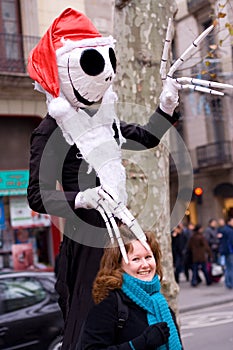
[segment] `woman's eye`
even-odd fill
[[[150,255],[146,256],[146,259],[151,259],[152,257],[153,256]]]
[[[138,258],[133,258],[132,261],[138,261],[140,259]]]

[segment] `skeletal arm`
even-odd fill
[[[173,78],[174,74],[181,65],[185,62],[198,50],[201,43],[206,37],[214,28],[214,24],[210,26],[195,39],[174,63],[170,68],[168,72],[167,71],[169,53],[171,48],[172,36],[172,23],[171,19],[169,19],[164,48],[161,61],[160,72],[161,78],[163,82],[163,88],[162,92],[160,96],[160,108],[165,112],[171,115],[178,104],[179,97],[178,95],[178,91],[183,89],[187,89],[215,95],[224,96],[224,92],[216,90],[214,89],[233,89],[233,86],[229,84],[224,84],[222,83],[186,77]]]

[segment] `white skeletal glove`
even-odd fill
[[[159,99],[160,99],[160,109],[166,113],[172,116],[175,109],[178,106],[179,102],[179,97],[178,92],[181,88],[181,86],[176,80],[171,78],[167,76],[165,80],[163,80],[163,89]]]
[[[220,96],[224,96],[224,92],[216,90],[214,88],[221,89],[233,89],[233,85],[187,77],[179,77],[175,79],[173,77],[174,74],[180,66],[196,53],[199,49],[200,44],[210,32],[214,29],[214,25],[210,26],[195,39],[181,55],[173,64],[167,72],[167,65],[169,58],[169,53],[171,49],[172,37],[172,21],[173,20],[169,19],[165,42],[161,60],[160,71],[161,78],[163,82],[163,88],[162,92],[160,96],[160,107],[166,114],[172,115],[174,110],[178,104],[178,91],[182,89],[197,91],[211,94]]]
[[[123,240],[122,240],[119,229],[115,220],[116,217],[122,222],[128,226],[134,234],[136,238],[142,243],[147,250],[150,249],[146,241],[146,237],[143,231],[137,221],[123,203],[119,199],[117,195],[109,188],[105,189],[102,185],[98,187],[89,189],[78,193],[75,199],[75,208],[77,209],[81,207],[89,209],[92,208],[98,210],[104,220],[112,243],[114,243],[116,238],[118,243],[124,260],[128,264],[128,259]]]
[[[95,208],[96,206],[96,198],[97,198],[99,194],[98,193],[100,189],[100,185],[99,187],[91,188],[84,191],[83,192],[81,191],[76,195],[75,200],[75,209],[82,208],[88,209]]]

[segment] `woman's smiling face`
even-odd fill
[[[129,261],[127,265],[124,260],[125,259],[122,259],[121,268],[128,274],[132,276],[141,280],[147,281],[151,281],[155,275],[156,271],[156,262],[153,254],[151,250],[146,250],[144,246],[137,240],[136,240],[131,243],[132,245],[132,249],[127,253],[128,259]]]

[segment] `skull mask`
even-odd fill
[[[105,92],[109,87],[111,85],[116,73],[116,59],[114,50],[111,45],[102,45],[104,46],[82,47],[77,47],[68,52],[64,52],[64,48],[57,50],[57,60],[60,89],[61,92],[74,108],[89,106],[101,100]]]

